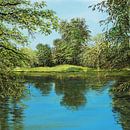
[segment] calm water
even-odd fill
[[[0,130],[130,130],[130,98],[122,98],[116,95],[110,90],[114,87],[117,87],[118,82],[122,84],[128,81],[129,77],[110,78],[94,76],[89,77],[84,79],[74,78],[68,78],[70,79],[64,78],[58,79],[38,77],[30,77],[26,78],[26,82],[23,83],[27,86],[26,95],[22,97],[18,100],[12,99],[7,98],[0,101]]]

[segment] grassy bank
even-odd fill
[[[42,72],[49,73],[55,72],[53,73],[57,72],[56,73],[73,72],[83,72],[94,71],[98,71],[98,70],[97,69],[85,67],[73,65],[69,65],[65,64],[66,65],[60,65],[52,67],[40,67],[28,68],[30,67],[26,68],[15,68],[14,71],[17,72],[40,72],[38,73]],[[126,71],[130,71],[130,68],[125,68],[121,69],[100,69],[99,71],[103,72],[115,72]]]
[[[85,67],[70,65],[58,65],[60,66],[50,67],[43,67],[27,68],[17,68],[13,70],[19,75],[30,76],[36,76],[40,77],[38,76],[53,78],[58,78],[56,79],[63,78],[85,78],[95,76],[97,75],[99,77],[105,77],[109,76],[107,77],[113,76],[111,77],[125,76],[125,77],[130,75],[130,71],[125,69],[126,70],[100,70],[100,73],[95,69]]]
[[[57,72],[61,73],[66,72],[87,72],[87,71],[92,69],[89,68],[80,66],[70,65],[58,65],[60,66],[50,67],[42,67],[28,68],[18,68],[14,69],[14,71],[19,72],[44,72],[48,73],[53,72]]]

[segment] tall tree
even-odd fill
[[[62,54],[61,54],[60,58],[65,60],[62,60],[64,63],[71,64],[79,65],[79,55],[82,51],[82,47],[86,44],[89,39],[90,35],[90,32],[87,25],[86,24],[85,19],[75,18],[74,18],[69,21],[71,22],[66,21],[62,21],[60,25],[60,29],[59,33],[61,34],[61,40],[57,41],[57,42],[58,43],[53,45],[58,45],[61,50],[58,49],[54,49],[58,51],[59,54],[60,50]]]
[[[67,46],[63,41],[62,39],[57,39],[53,41],[54,48],[53,46],[52,53],[53,61],[55,65],[62,64],[66,64],[67,63],[66,58],[65,49],[66,51]]]
[[[84,18],[74,18],[69,21],[71,22],[63,21],[61,23],[60,32],[62,36],[63,41],[64,41],[67,46],[66,53],[66,59],[68,59],[68,63],[71,64],[80,65],[80,60],[79,62],[80,57],[79,56],[82,51],[83,46],[87,43],[90,37],[90,29],[89,31],[87,24],[86,26],[86,22]]]
[[[37,48],[37,52],[36,55],[37,53],[38,62],[38,66],[52,66],[52,56],[51,49],[47,44],[43,45],[45,44],[39,44],[35,47]]]

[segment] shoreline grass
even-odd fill
[[[59,66],[49,67],[43,67],[27,68],[15,68],[13,71],[19,75],[30,76],[34,76],[51,77],[55,77],[59,78],[63,77],[72,78],[85,78],[91,75],[95,75],[95,74],[99,76],[100,75],[104,75],[105,77],[108,76],[129,76],[130,74],[130,70],[124,69],[119,70],[115,69],[109,70],[101,69],[99,72],[97,69],[85,67],[72,65],[57,65]]]
[[[64,65],[60,65],[52,67],[37,67],[31,68],[27,67],[29,68],[21,67],[22,68],[18,67],[13,70],[15,72],[37,72],[41,73],[39,72],[44,73],[54,73],[52,72],[56,73],[60,73],[73,72],[87,72],[94,71],[98,72],[98,70],[94,68],[82,67],[83,66],[70,65],[66,64]],[[99,72],[114,72],[112,71],[116,72],[125,71],[130,71],[130,68],[124,68],[122,69],[100,69]]]
[[[68,65],[57,65],[59,66],[49,67],[41,67],[27,68],[15,68],[14,71],[17,72],[44,72],[48,73],[53,72],[61,73],[68,72],[86,72],[92,68],[82,67],[82,66]]]
[[[27,68],[16,68],[13,70],[16,74],[24,76],[34,76],[32,77],[36,76],[34,77],[38,76],[39,78],[39,76],[52,78],[57,78],[57,79],[65,77],[68,78],[79,78],[83,77],[82,78],[86,77],[85,75],[88,71],[90,68],[78,66],[72,65],[57,65],[59,66],[49,67],[43,67]]]

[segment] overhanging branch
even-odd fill
[[[19,2],[15,3],[0,3],[0,6],[15,6],[20,4],[22,3]]]
[[[1,48],[14,52],[16,54],[20,54],[18,52],[13,49],[7,47],[3,45],[0,45],[0,50]]]
[[[25,54],[18,52],[20,50],[17,50],[17,51],[13,49],[0,44],[0,49],[4,48],[2,49],[4,49],[12,52],[19,56],[20,58],[26,61],[30,61],[29,57],[28,59],[27,56]]]

